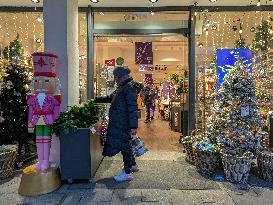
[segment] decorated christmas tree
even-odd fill
[[[209,127],[208,136],[212,141],[217,141],[223,149],[224,153],[233,154],[231,155],[241,156],[252,153],[255,154],[261,145],[262,137],[260,133],[262,122],[258,105],[256,101],[255,87],[252,76],[243,63],[243,60],[239,58],[235,65],[226,75],[223,84],[216,94],[218,95],[215,104],[215,116]]]
[[[19,41],[19,34],[17,34],[17,36],[15,40],[11,42],[10,43],[7,47],[4,48],[3,53],[4,59],[5,59],[11,62],[18,63],[22,60],[23,60],[23,56],[24,52],[22,44]]]
[[[255,39],[253,41],[252,47],[252,51],[254,55],[254,63],[253,76],[256,83],[257,93],[257,97],[258,103],[261,108],[261,111],[265,119],[268,112],[273,109],[273,103],[272,105],[273,96],[272,91],[273,85],[273,67],[272,62],[269,55],[269,51],[273,48],[273,31],[269,21],[264,20],[256,29],[255,35]]]
[[[235,49],[247,49],[248,47],[246,44],[245,40],[246,42],[246,39],[244,38],[242,38],[241,33],[239,39],[235,41],[235,46],[234,44]]]
[[[26,96],[29,91],[28,86],[30,82],[29,77],[30,74],[28,68],[22,65],[13,62],[8,61],[1,64],[1,68],[4,72],[3,81],[1,85],[0,94],[0,145],[5,144],[9,144],[18,143],[19,147],[19,154],[21,151],[22,146],[27,144],[31,137],[28,133],[28,126],[27,109]],[[9,54],[8,58],[9,60],[16,59],[16,62],[19,63],[21,57],[22,45],[16,43],[15,50]],[[14,42],[19,40],[18,39],[10,43],[11,44],[6,48],[13,48]],[[19,55],[19,58],[16,56]],[[28,146],[25,147],[28,149]]]

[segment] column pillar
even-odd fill
[[[196,85],[196,75],[195,68],[196,70],[195,63],[195,19],[196,19],[194,14],[195,10],[193,5],[190,10],[189,29],[190,27],[189,46],[189,117],[188,115],[189,121],[188,129],[189,135],[196,127],[196,122],[195,109]]]
[[[78,0],[44,0],[43,3],[44,29],[44,38],[45,52],[51,52],[55,53],[58,57],[57,75],[61,82],[62,86],[62,111],[67,110],[67,106],[71,106],[79,104],[79,60],[78,37]]]

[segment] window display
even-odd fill
[[[207,130],[207,122],[214,106],[214,100],[216,96],[216,91],[220,89],[219,81],[223,82],[223,77],[219,76],[220,67],[219,62],[223,62],[225,57],[217,55],[217,51],[221,52],[225,49],[239,49],[244,53],[247,48],[251,56],[248,62],[243,62],[251,69],[256,89],[257,101],[264,120],[266,120],[269,111],[273,109],[273,85],[272,81],[273,77],[272,67],[273,67],[271,59],[272,57],[273,38],[272,21],[272,12],[265,11],[261,12],[256,11],[240,12],[209,12],[206,11],[197,13],[197,21],[202,22],[203,28],[199,36],[196,37],[196,67],[197,71],[196,82],[196,127],[204,131]],[[268,131],[268,124],[264,122],[263,130]],[[220,66],[228,67],[228,64]]]

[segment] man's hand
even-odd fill
[[[137,129],[131,129],[131,135],[136,135],[137,133]]]
[[[131,136],[134,141],[137,137],[137,129],[131,129]]]

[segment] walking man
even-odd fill
[[[138,171],[138,167],[135,161],[132,150],[132,136],[136,136],[137,132],[138,124],[137,88],[136,84],[130,76],[130,69],[123,67],[116,67],[113,72],[115,80],[118,86],[116,90],[109,96],[103,97],[96,97],[94,102],[103,103],[111,103],[109,111],[109,121],[106,141],[103,152],[103,156],[113,156],[120,152],[123,156],[124,169],[120,173],[113,178],[118,182],[129,181],[133,179],[131,172],[132,173]]]

